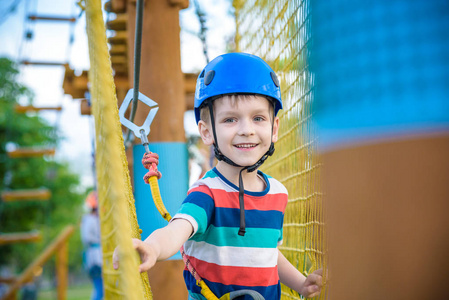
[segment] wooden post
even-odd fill
[[[65,300],[67,295],[68,277],[68,244],[66,240],[58,249],[56,255],[56,264],[57,286],[57,300]]]
[[[141,68],[140,77],[140,91],[159,104],[159,110],[151,128],[151,133],[148,141],[171,141],[185,142],[185,135],[183,127],[183,117],[185,110],[185,103],[184,80],[181,68],[179,12],[180,6],[170,4],[169,0],[146,0],[145,5],[143,28]],[[134,1],[128,1],[128,58],[129,80],[130,86],[134,86],[133,70],[135,19],[136,9]],[[148,114],[149,109],[140,103],[134,120],[136,124],[142,124]],[[188,1],[184,2],[183,8],[188,7]]]
[[[140,92],[158,103],[159,110],[151,126],[151,132],[148,138],[150,143],[163,142],[167,145],[185,144],[185,134],[183,120],[185,109],[185,101],[184,78],[181,68],[179,9],[188,7],[188,1],[146,0],[143,17],[140,82]],[[182,274],[184,267],[183,261],[179,259],[159,263],[149,271],[150,283],[155,300],[172,299],[187,299],[187,292]],[[130,87],[134,87],[134,77],[133,73],[134,67],[134,41],[136,6],[135,1],[128,1],[127,6],[128,22],[127,26],[128,38],[128,69]],[[140,102],[133,123],[142,125],[150,109]],[[169,172],[164,174],[165,181],[171,176]],[[166,197],[165,201],[175,201],[170,197]],[[164,153],[166,158],[175,153]],[[135,182],[134,187],[137,188],[140,182]],[[136,197],[136,207],[140,198]],[[179,187],[181,181],[176,183]],[[140,145],[140,140],[136,143]],[[187,158],[185,163],[187,167]]]

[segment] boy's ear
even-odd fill
[[[213,134],[212,130],[208,124],[202,120],[200,120],[198,124],[198,128],[199,132],[204,144],[209,146],[214,144]]]
[[[273,128],[272,141],[274,144],[278,139],[278,133],[280,124],[279,117],[275,117],[273,124]]]

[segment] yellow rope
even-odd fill
[[[154,203],[157,209],[163,218],[168,222],[170,221],[172,217],[171,216],[165,207],[160,194],[160,190],[159,188],[157,176],[151,176],[149,179],[149,184],[151,189],[151,193],[153,198]]]
[[[118,113],[115,89],[100,0],[88,0],[85,4],[90,63],[89,80],[91,84],[92,111],[95,119],[96,137],[96,159],[101,229],[103,254],[103,271],[105,299],[152,299],[152,296],[146,273],[139,274],[138,269],[140,260],[132,245],[131,238],[140,238],[140,233],[137,221],[122,133]],[[118,244],[120,253],[120,271],[114,271],[112,264],[112,253]]]

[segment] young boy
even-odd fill
[[[287,191],[282,184],[256,169],[274,152],[274,142],[278,140],[279,119],[276,115],[282,107],[279,83],[273,70],[259,57],[242,53],[230,53],[218,57],[208,64],[198,78],[195,97],[195,115],[201,137],[205,145],[214,145],[218,164],[191,187],[187,196],[178,212],[167,226],[153,232],[145,241],[133,240],[134,246],[141,256],[140,272],[149,270],[157,261],[166,259],[173,255],[184,245],[184,250],[189,260],[200,276],[218,298],[230,292],[230,299],[280,299],[280,281],[306,297],[314,297],[320,293],[322,284],[321,270],[313,272],[306,278],[289,262],[277,248],[282,242],[282,231],[284,211],[287,204]],[[185,269],[184,275],[190,299],[204,299],[193,275]],[[118,257],[114,255],[114,268],[118,268]]]

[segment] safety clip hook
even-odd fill
[[[130,89],[127,94],[124,100],[119,109],[119,115],[121,124],[126,127],[134,133],[136,137],[140,137],[142,145],[144,146],[146,152],[149,153],[148,140],[147,136],[150,132],[150,126],[159,108],[157,103],[148,97],[139,92],[138,95],[138,100],[150,107],[149,113],[144,122],[142,126],[138,126],[129,120],[125,117],[125,113],[131,102],[133,98],[134,89]]]

